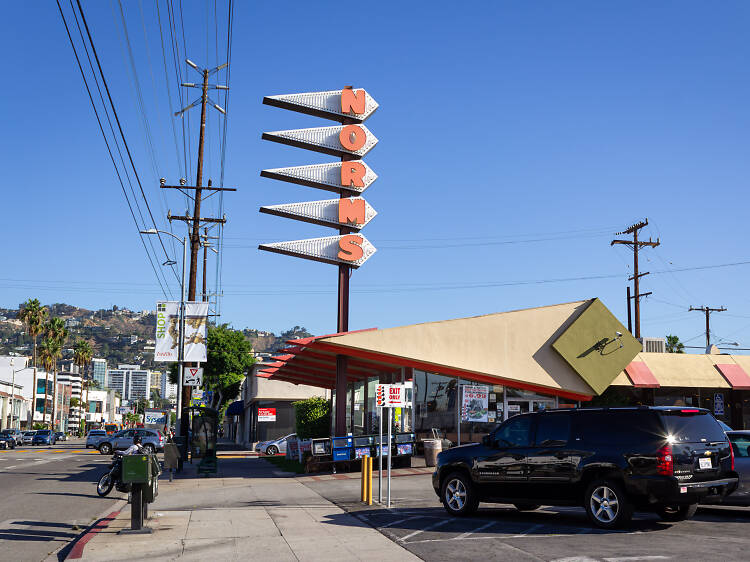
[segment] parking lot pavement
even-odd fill
[[[392,480],[392,510],[359,503],[360,485],[359,480],[315,481],[307,477],[298,478],[309,487],[373,527],[424,560],[480,559],[485,560],[543,560],[563,562],[666,560],[747,560],[750,547],[750,508],[707,507],[700,509],[693,520],[677,523],[665,523],[653,514],[637,513],[629,529],[606,531],[590,526],[583,508],[544,507],[534,512],[520,512],[510,505],[482,504],[475,517],[455,518],[445,512],[432,489],[429,476],[414,476]],[[373,486],[375,500],[378,494],[377,472]]]

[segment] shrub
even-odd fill
[[[305,439],[329,436],[331,420],[331,406],[329,401],[320,397],[316,397],[292,403],[295,409],[296,425],[296,431],[298,439]]]

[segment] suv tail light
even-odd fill
[[[673,474],[673,462],[672,449],[670,445],[665,445],[657,452],[657,473],[661,475],[672,476]]]
[[[731,470],[735,472],[735,461],[734,446],[730,441],[730,448],[731,466]]]

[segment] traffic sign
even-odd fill
[[[362,160],[351,161],[278,168],[262,170],[259,174],[264,177],[339,193],[343,191],[358,194],[363,193],[378,177],[372,169]]]
[[[203,380],[203,368],[184,367],[183,376],[183,386],[194,386],[198,387],[202,386]]]
[[[259,249],[276,253],[337,265],[345,264],[353,268],[358,268],[376,252],[376,248],[361,234],[347,234],[341,235],[310,239],[263,244],[259,245]]]
[[[377,214],[373,207],[361,197],[314,201],[260,207],[260,212],[320,225],[338,228],[345,226],[358,230],[362,228],[374,218]]]

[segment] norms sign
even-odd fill
[[[361,158],[377,144],[378,139],[362,124],[379,106],[365,90],[347,87],[341,90],[264,97],[265,104],[320,117],[341,121],[342,125],[323,127],[263,132],[262,139],[340,157],[343,162],[327,164],[263,170],[261,176],[340,193],[340,199],[261,207],[261,212],[335,228],[340,231],[340,236],[259,245],[260,249],[328,263],[349,265],[357,268],[376,251],[363,235],[350,231],[362,229],[377,213],[362,197],[350,197],[354,193],[362,193],[377,177]],[[336,244],[330,244],[333,237]]]

